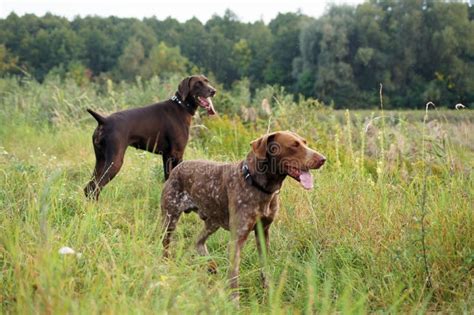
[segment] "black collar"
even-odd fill
[[[242,173],[244,177],[244,179],[249,185],[253,186],[262,192],[268,194],[272,194],[276,192],[269,191],[263,187],[252,178],[248,165],[246,161],[244,161],[242,165]]]
[[[171,101],[175,102],[176,103],[182,107],[190,114],[193,116],[194,116],[196,109],[194,106],[180,99],[179,95],[177,93],[171,97]]]

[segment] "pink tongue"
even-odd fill
[[[299,176],[300,183],[305,189],[309,189],[308,190],[313,188],[313,178],[311,174],[307,171],[302,171],[300,177]]]
[[[215,115],[216,113],[214,109],[213,104],[211,98],[205,98],[207,99],[201,98],[200,99],[201,104],[207,111],[208,115]]]
[[[212,103],[210,103],[209,107],[206,108],[206,109],[208,113],[208,115],[215,115],[216,113],[215,111]]]

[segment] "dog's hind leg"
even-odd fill
[[[163,257],[168,258],[169,256],[169,248],[171,240],[171,237],[176,228],[176,226],[179,220],[180,216],[182,212],[166,212],[164,217],[163,218],[164,233],[163,238],[162,244],[163,246]]]
[[[196,244],[196,248],[199,255],[204,256],[209,256],[209,252],[205,243],[209,236],[211,235],[219,229],[219,225],[210,223],[210,221],[206,219],[204,228],[199,235]],[[208,265],[208,271],[211,273],[216,273],[217,271],[217,265],[215,261],[211,260]]]
[[[100,193],[100,189],[98,184],[101,176],[105,167],[105,156],[103,152],[94,144],[94,149],[96,158],[96,162],[94,170],[92,176],[92,178],[89,182],[84,189],[84,194],[85,192],[86,197],[93,199],[98,199]]]
[[[176,154],[173,155],[168,153],[164,153],[162,157],[163,161],[164,171],[165,182],[169,177],[170,173],[176,166],[182,162],[182,155]]]
[[[126,146],[120,145],[120,141],[113,141],[113,139],[106,139],[109,141],[98,141],[94,133],[94,149],[96,157],[96,163],[93,175],[91,181],[86,186],[84,190],[86,197],[93,199],[98,199],[101,189],[109,182],[113,179],[120,170],[123,164],[123,158],[126,150]]]
[[[161,211],[162,215],[163,235],[163,255],[165,258],[169,257],[169,248],[172,234],[174,231],[181,215],[184,210],[181,206],[181,200],[180,196],[182,194],[177,187],[172,187],[175,185],[165,185],[161,198]]]

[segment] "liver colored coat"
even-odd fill
[[[87,197],[98,199],[101,189],[114,178],[119,171],[123,163],[123,158],[128,145],[133,147],[162,155],[164,167],[164,176],[166,180],[171,170],[181,162],[189,136],[189,130],[192,118],[199,106],[204,107],[211,116],[215,113],[211,99],[215,94],[216,90],[210,85],[208,79],[203,76],[192,76],[184,79],[179,85],[178,90],[172,98],[163,102],[144,107],[121,111],[105,117],[89,109],[88,112],[97,120],[98,125],[93,134],[93,143],[96,159],[96,163],[92,178],[84,190]]]
[[[254,231],[257,237],[256,223],[261,221],[266,249],[269,245],[269,229],[279,208],[279,191],[284,180],[288,175],[301,183],[304,188],[312,189],[312,177],[308,170],[321,168],[325,161],[325,157],[307,146],[306,141],[295,133],[286,131],[271,133],[251,142],[252,149],[245,160],[237,163],[220,163],[205,161],[185,161],[173,170],[162,192],[161,204],[164,227],[164,256],[168,258],[171,235],[182,213],[196,212],[204,222],[204,227],[197,240],[197,250],[200,255],[209,255],[205,242],[208,237],[220,228],[231,231],[230,262],[229,279],[233,298],[238,299],[238,279],[241,249],[250,232]],[[263,252],[256,237],[259,254]],[[266,287],[266,278],[262,272],[263,283]],[[215,263],[211,263],[211,269],[215,269]]]

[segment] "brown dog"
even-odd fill
[[[169,172],[181,162],[189,136],[189,130],[192,118],[199,105],[205,108],[210,116],[215,114],[211,98],[217,93],[204,75],[186,77],[179,85],[178,90],[172,98],[163,102],[148,106],[117,112],[105,118],[88,108],[88,112],[97,120],[98,125],[93,135],[93,142],[96,159],[96,163],[92,179],[84,189],[86,196],[91,198],[98,199],[101,190],[119,171],[123,163],[123,158],[128,145],[133,147],[162,155],[163,159],[165,180],[169,177]]]
[[[269,244],[269,228],[279,208],[279,191],[284,180],[288,175],[298,181],[305,189],[313,188],[312,177],[308,170],[321,168],[325,161],[325,157],[307,146],[306,141],[295,133],[286,131],[268,134],[252,142],[252,149],[245,160],[234,164],[228,164],[203,161],[185,161],[173,170],[162,192],[161,206],[165,232],[163,242],[165,258],[169,255],[170,238],[182,213],[196,212],[206,224],[197,241],[197,250],[200,255],[209,255],[205,243],[207,238],[221,227],[231,232],[230,267],[229,276],[233,297],[238,299],[238,279],[241,248],[252,230],[257,235],[257,222],[261,222],[267,251]],[[257,237],[257,247],[260,255],[263,252]],[[266,279],[262,272],[263,283],[266,287]]]

